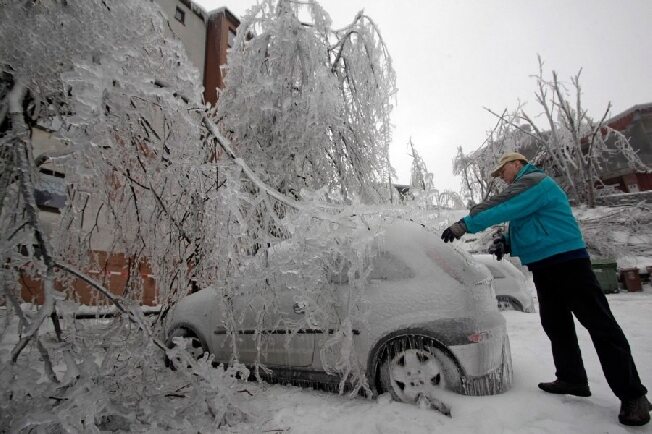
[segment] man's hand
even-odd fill
[[[464,235],[467,231],[466,225],[462,219],[449,227],[442,232],[441,238],[445,243],[452,242],[456,239],[460,239],[462,235]]]
[[[489,247],[488,252],[491,254],[495,255],[497,260],[501,261],[503,257],[506,253],[510,253],[510,250],[506,240],[505,236],[501,235],[493,240],[493,244]]]

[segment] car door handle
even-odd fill
[[[306,303],[300,302],[302,303],[296,302],[295,302],[293,306],[293,309],[296,314],[302,314],[306,312]]]

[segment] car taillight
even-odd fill
[[[472,334],[468,336],[468,340],[473,343],[477,343],[482,342],[489,339],[491,336],[489,331],[481,331]]]

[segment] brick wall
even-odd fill
[[[138,263],[137,272],[130,277],[141,280],[135,285],[127,285],[129,277],[129,264],[127,258],[122,254],[109,254],[99,251],[92,253],[96,259],[95,265],[86,271],[87,275],[97,281],[114,294],[133,299],[139,299],[143,305],[158,305],[158,289],[149,264],[145,262]],[[86,305],[101,305],[110,303],[102,294],[80,279],[74,279],[71,286],[55,280],[55,290],[66,293],[67,298]],[[39,279],[33,279],[24,272],[21,276],[21,296],[24,301],[42,304],[44,300],[43,291],[43,282]],[[142,286],[142,293],[126,293],[128,288],[136,288]]]

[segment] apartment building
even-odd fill
[[[232,45],[240,22],[236,16],[224,7],[207,12],[190,0],[156,0],[169,18],[169,28],[174,35],[181,40],[185,47],[190,59],[200,72],[204,91],[204,100],[214,105],[217,100],[217,88],[224,88],[224,79],[222,67],[227,62],[227,51]]]

